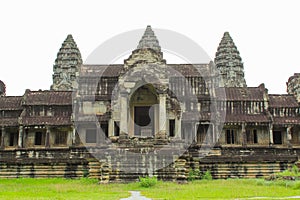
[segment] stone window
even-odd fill
[[[8,146],[13,146],[17,145],[17,141],[18,137],[16,136],[19,134],[15,133],[9,133],[9,139],[8,143],[9,141]]]
[[[36,132],[35,135],[35,145],[45,145],[45,134],[44,134],[41,132]]]
[[[226,130],[226,143],[229,144],[235,144],[236,142],[236,131],[231,129],[227,129],[229,130]]]
[[[67,135],[68,135],[67,131],[57,131],[55,134],[55,145],[66,145],[67,141]]]
[[[209,112],[210,110],[210,105],[209,101],[205,101],[201,102],[201,111],[204,112]]]
[[[87,129],[86,132],[86,136],[85,140],[86,138],[86,143],[96,143],[97,135],[97,130],[95,129]]]
[[[257,130],[255,129],[253,130],[246,130],[246,134],[247,144],[257,144],[258,142]]]
[[[169,120],[169,135],[170,137],[174,137],[175,135],[175,121],[176,120],[173,119]]]
[[[52,107],[48,107],[48,109],[46,111],[46,115],[49,116],[53,116],[53,114]]]
[[[37,116],[44,116],[44,108],[39,106],[35,106],[34,109],[34,115]]]

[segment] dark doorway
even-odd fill
[[[282,135],[281,131],[274,131],[273,134],[273,140],[274,144],[282,144]]]
[[[153,129],[154,127],[154,110],[149,106],[135,106],[134,109],[134,132],[136,136],[152,136],[154,131]]]
[[[169,135],[170,137],[174,137],[175,135],[175,121],[176,120],[173,119],[169,120]]]
[[[101,122],[101,125],[100,126],[102,130],[106,137],[107,139],[108,137],[108,122]]]
[[[35,135],[35,145],[44,145],[45,144],[45,140],[44,135],[42,132],[36,132]]]
[[[203,143],[207,134],[208,129],[209,125],[205,124],[199,124],[197,128],[197,143],[199,144]]]
[[[115,121],[114,124],[114,136],[119,136],[120,132],[120,127],[119,126],[120,122],[119,121]]]
[[[15,137],[14,133],[10,133],[9,136],[9,146],[14,146],[14,143]]]

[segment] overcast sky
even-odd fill
[[[87,0],[81,1],[61,0],[37,1],[29,0],[23,1],[12,0],[0,2],[0,47],[1,65],[0,80],[5,82],[7,89],[7,95],[22,95],[27,88],[32,90],[49,89],[52,82],[52,71],[57,52],[68,34],[72,34],[81,52],[84,61],[94,49],[115,35],[131,30],[145,28],[148,24],[155,28],[172,30],[187,36],[201,46],[209,55],[213,59],[219,43],[225,31],[229,31],[241,55],[244,64],[247,86],[257,86],[264,82],[270,93],[286,93],[286,80],[296,72],[300,72],[300,7],[298,1],[266,1],[230,1],[226,0],[190,1],[181,1],[153,0],[149,1],[137,0],[133,1],[129,0],[91,1]],[[176,60],[167,60],[167,63],[172,63]]]

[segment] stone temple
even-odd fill
[[[256,87],[248,87],[244,76],[244,67],[240,54],[229,33],[225,32],[217,49],[214,60],[208,63],[176,64],[166,64],[158,39],[148,25],[136,48],[122,64],[100,65],[89,65],[83,64],[80,52],[72,36],[68,35],[58,52],[53,68],[53,83],[48,91],[36,91],[26,90],[23,96],[6,96],[5,84],[0,80],[0,177],[10,178],[17,177],[88,177],[97,178],[102,182],[136,181],[139,176],[156,175],[159,179],[181,181],[186,181],[190,169],[198,169],[203,172],[210,170],[214,178],[263,177],[284,170],[299,161],[300,147],[300,74],[296,73],[287,81],[287,94],[269,94],[263,83]]]

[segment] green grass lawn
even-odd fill
[[[130,196],[128,191],[133,190],[141,191],[142,195],[154,199],[190,199],[233,199],[263,196],[266,197],[278,197],[295,196],[300,195],[300,182],[284,181],[268,182],[263,180],[253,179],[219,180],[206,181],[206,180],[190,182],[187,184],[180,184],[168,182],[163,182],[159,181],[154,187],[148,188],[141,187],[139,183],[121,184],[113,184],[101,185],[97,184],[97,180],[89,179],[77,179],[73,180],[67,179],[0,179],[0,199],[73,199],[103,199],[107,200],[112,199],[118,199]]]

